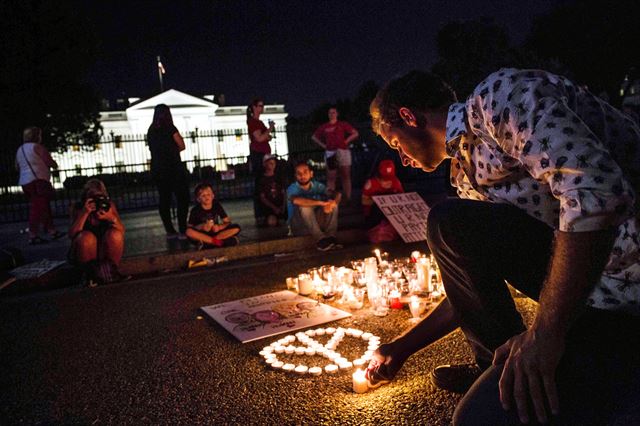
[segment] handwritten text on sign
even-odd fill
[[[421,197],[415,192],[375,196],[371,197],[382,212],[402,238],[405,243],[421,241],[426,240],[426,225],[429,208]]]

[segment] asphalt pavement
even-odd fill
[[[472,357],[461,333],[457,331],[409,359],[394,382],[364,394],[353,393],[350,372],[314,377],[293,375],[268,368],[257,353],[277,337],[242,344],[216,323],[204,318],[199,307],[285,289],[285,278],[324,264],[347,265],[349,260],[370,255],[372,246],[362,245],[326,253],[307,251],[280,258],[252,259],[202,271],[160,276],[155,278],[94,288],[73,287],[0,300],[0,424],[250,424],[271,425],[302,424],[392,425],[399,424],[449,424],[455,405],[461,396],[432,388],[427,373],[438,364],[471,362]],[[325,325],[358,328],[381,336],[384,343],[410,326],[408,309],[392,310],[387,317],[375,317],[366,306],[351,317]],[[346,338],[339,350],[353,360],[362,350],[358,342]],[[417,246],[398,243],[386,247],[392,257],[405,256]],[[529,300],[517,299],[518,305],[530,320],[534,307]]]

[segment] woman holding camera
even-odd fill
[[[68,233],[72,243],[70,254],[70,259],[79,265],[91,265],[98,268],[101,264],[106,264],[108,269],[113,269],[118,278],[117,268],[120,263],[124,249],[124,236],[125,230],[114,202],[110,200],[107,190],[103,182],[98,179],[91,179],[84,185],[81,201],[76,203],[72,211],[72,223]],[[107,281],[115,281],[115,278]]]
[[[260,222],[261,218],[258,191],[258,183],[263,173],[263,157],[271,153],[271,149],[269,142],[273,137],[271,133],[275,131],[275,123],[269,119],[269,128],[259,119],[264,110],[265,105],[263,99],[259,98],[254,98],[247,109],[247,123],[250,142],[250,152],[249,156],[250,170],[254,177],[254,214],[256,222]]]

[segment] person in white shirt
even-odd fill
[[[458,103],[452,90],[434,74],[415,71],[387,83],[370,106],[374,129],[400,156],[404,164],[432,172],[443,160],[451,158],[451,181],[462,199],[451,199],[434,206],[428,215],[427,242],[441,269],[447,297],[411,331],[378,349],[366,372],[372,386],[392,380],[407,358],[460,326],[475,355],[476,366],[440,366],[431,373],[433,383],[443,388],[463,392],[472,385],[454,412],[454,424],[500,424],[516,422],[606,423],[618,416],[637,418],[640,408],[634,399],[640,387],[640,263],[636,191],[640,183],[640,129],[629,117],[562,76],[539,70],[502,69],[486,78],[463,103]],[[516,309],[505,281],[540,303],[534,320],[527,329]]]
[[[42,144],[42,130],[37,127],[27,127],[23,133],[23,143],[18,149],[16,156],[16,166],[19,171],[19,183],[30,202],[29,219],[29,245],[46,243],[49,241],[38,234],[41,226],[50,239],[58,239],[66,234],[56,230],[53,221],[50,203],[56,193],[50,182],[51,173],[49,169],[58,167],[48,151]]]

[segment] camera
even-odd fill
[[[101,197],[96,197],[93,199],[95,203],[97,211],[101,211],[105,212],[109,211],[109,210],[111,206],[110,198],[109,197],[99,196]]]

